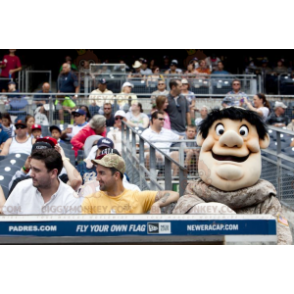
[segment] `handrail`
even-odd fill
[[[140,138],[139,139],[139,167],[140,185],[144,179],[145,181],[145,173],[149,176],[151,187],[151,189],[157,188],[161,189],[156,179],[156,157],[155,153],[157,152],[164,157],[165,167],[165,190],[172,190],[172,184],[171,165],[174,164],[179,168],[180,188],[180,195],[183,195],[186,187],[187,181],[187,169],[168,155],[161,150],[157,148],[154,144],[142,137],[134,128],[130,126],[125,122],[122,121],[123,127],[122,138],[122,142],[125,143],[126,147],[130,153],[131,157],[135,161],[137,161],[136,152],[134,152],[136,149],[136,137]],[[145,143],[149,145],[150,171],[145,167],[144,148]],[[130,138],[130,132],[131,134],[131,141]]]

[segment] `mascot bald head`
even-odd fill
[[[200,126],[199,133],[197,137],[197,144],[202,147],[201,149],[198,168],[200,177],[206,184],[211,185],[223,191],[233,191],[252,186],[259,180],[261,173],[261,149],[267,148],[270,142],[266,127],[257,113],[239,108],[235,107],[231,107],[221,110],[215,110],[210,113]]]

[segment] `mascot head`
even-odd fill
[[[267,148],[270,142],[266,127],[259,116],[256,112],[250,111],[235,107],[231,107],[221,110],[215,110],[210,113],[200,126],[197,138],[197,144],[202,147],[201,149],[198,168],[200,177],[204,182],[217,188],[224,191],[233,191],[254,185],[259,180],[261,173],[261,149]]]

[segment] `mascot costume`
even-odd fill
[[[292,244],[292,235],[287,221],[281,214],[281,205],[277,197],[276,189],[270,182],[260,179],[261,171],[261,149],[266,149],[270,141],[266,127],[257,113],[236,107],[231,107],[225,109],[212,111],[200,126],[197,138],[197,144],[202,147],[201,149],[198,168],[200,179],[188,184],[185,191],[185,195],[180,198],[173,212],[175,214],[195,214],[199,213],[199,208],[207,207],[210,212],[220,214],[270,214],[277,218],[277,230],[278,244]]]

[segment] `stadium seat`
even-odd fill
[[[12,166],[18,166],[20,168],[24,165],[25,161],[25,160],[21,158],[17,159],[11,159],[7,158],[9,159],[3,159],[5,160],[1,161],[1,167],[2,165],[5,166],[5,165]]]
[[[47,126],[41,126],[42,128],[42,136],[44,137],[51,136],[51,134],[49,130],[49,127]]]
[[[64,150],[65,152],[65,148],[67,150],[72,150],[73,146],[70,144],[60,143],[60,145]]]
[[[284,153],[285,153],[289,156],[293,158],[294,158],[293,156],[294,154],[294,147],[289,147],[284,149]]]
[[[64,149],[65,156],[68,158],[69,158],[70,161],[73,166],[75,166],[75,154],[74,150]]]
[[[4,159],[23,159],[24,161],[28,158],[28,154],[16,153],[12,153],[14,154],[10,154],[6,156],[4,156]]]
[[[20,170],[20,167],[18,166],[12,166],[8,164],[6,165],[2,165],[1,163],[0,170],[0,174],[3,175],[8,174],[6,175],[10,174],[14,175],[16,172],[16,171]]]

